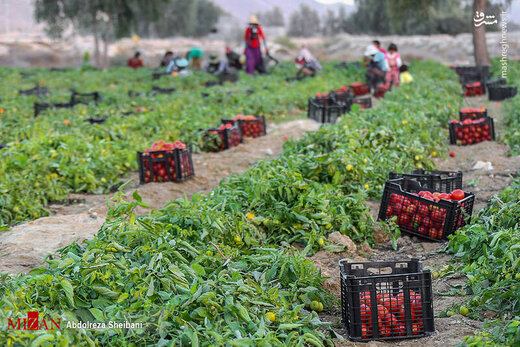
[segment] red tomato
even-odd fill
[[[371,325],[372,323],[372,319],[371,310],[369,306],[364,304],[361,304],[360,307],[361,319],[362,323]]]
[[[362,324],[362,338],[368,338],[372,337],[372,331],[371,327],[368,326],[364,324]]]
[[[452,199],[455,200],[459,201],[465,198],[465,194],[462,190],[458,189],[455,189],[451,194]]]

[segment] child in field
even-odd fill
[[[409,71],[408,70],[408,66],[404,64],[399,68],[400,74],[400,82],[401,84],[405,84],[413,82],[413,78]]]
[[[400,80],[400,71],[399,69],[402,64],[401,58],[396,45],[393,43],[391,43],[388,48],[388,52],[385,57],[388,64],[389,70],[386,76],[386,83],[389,87],[392,82],[392,85],[396,87],[399,86]]]

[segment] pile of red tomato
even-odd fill
[[[256,117],[252,115],[237,115],[231,119],[230,123],[233,125],[238,123],[240,127],[242,137],[253,137],[253,138],[265,135],[265,127],[264,118]]]
[[[469,119],[469,118],[461,122],[461,121],[452,120],[451,123],[455,125],[453,125],[456,137],[456,143],[459,145],[466,145],[470,144],[477,143],[487,140],[492,140],[492,137],[489,123],[488,118],[475,119]]]
[[[393,216],[397,216],[397,222],[400,228],[409,231],[421,234],[434,239],[442,239],[444,227],[446,223],[447,210],[444,208],[413,199],[394,193],[390,195],[390,202],[387,208],[386,217],[389,218]],[[428,191],[422,191],[418,193],[410,193],[422,198],[430,200],[438,203],[441,199],[449,201],[459,201],[465,198],[465,194],[462,190],[458,189],[449,194],[436,192],[432,193]],[[461,225],[463,216],[461,215],[458,221],[457,227]]]
[[[214,135],[218,135],[219,138],[215,140],[214,146],[218,152],[220,151],[228,149],[232,147],[238,146],[240,143],[240,133],[237,127],[235,127],[230,123],[218,126],[218,130],[209,130],[208,133]]]
[[[403,292],[395,296],[388,293],[384,293],[377,294],[377,313],[379,332],[379,337],[402,336],[406,336],[405,301]],[[366,339],[374,337],[374,326],[372,318],[370,292],[360,292],[360,305],[362,329],[362,338]],[[422,303],[422,299],[420,294],[410,290],[410,303],[412,326],[412,335],[418,335],[424,332],[423,326]]]
[[[471,97],[475,96],[479,96],[483,95],[483,88],[481,82],[473,82],[475,83],[471,83],[464,85],[464,96],[468,96]]]
[[[193,172],[190,162],[190,153],[186,150],[187,146],[179,140],[172,143],[168,143],[162,140],[157,142],[143,152],[143,159],[144,179],[146,183],[152,182],[152,172],[153,170],[153,182],[158,182],[173,181],[177,180],[176,165],[175,157],[174,153],[176,149],[181,150],[180,157],[180,165],[182,172],[182,178],[192,176]],[[163,159],[152,162],[152,171],[150,168],[148,157]],[[168,170],[167,162],[169,165],[169,173]]]
[[[355,82],[349,86],[352,90],[354,95],[357,96],[368,94],[370,92],[369,87],[368,85],[365,85],[360,82]]]

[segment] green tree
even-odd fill
[[[337,34],[340,30],[340,24],[339,15],[337,18],[333,10],[329,9],[328,9],[326,14],[324,15],[323,20],[322,32],[325,36],[329,36]]]
[[[277,6],[272,9],[264,12],[258,15],[260,23],[265,26],[268,26],[283,27],[285,24],[283,13],[280,7]]]
[[[137,18],[143,8],[154,8],[166,0],[113,0],[109,1],[101,0],[35,0],[35,17],[38,23],[46,23],[48,33],[55,37],[61,37],[65,29],[72,27],[79,31],[91,33],[94,38],[94,57],[96,66],[108,68],[108,43],[113,38],[119,38],[129,35],[137,23]],[[104,47],[103,59],[101,59],[99,44],[100,39],[103,41]]]
[[[291,15],[290,20],[288,33],[290,36],[301,37],[307,37],[315,35],[319,33],[320,29],[320,20],[318,12],[315,10],[313,10],[308,6],[303,3],[300,7],[299,11],[296,11]]]

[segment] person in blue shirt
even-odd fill
[[[373,45],[369,45],[366,49],[364,55],[365,59],[368,63],[367,68],[366,80],[372,92],[381,84],[384,84],[385,82],[386,75],[388,71],[388,65],[384,54]]]

